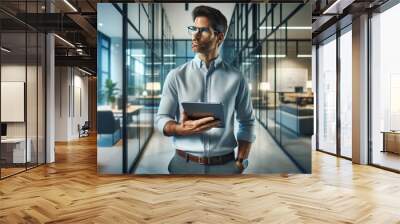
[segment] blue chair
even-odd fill
[[[118,142],[121,138],[121,127],[120,122],[117,118],[116,120],[112,111],[98,111],[97,114],[97,124],[98,142],[98,146],[108,147],[112,146]]]

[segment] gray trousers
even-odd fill
[[[206,165],[191,161],[190,160],[188,161],[175,153],[168,166],[168,171],[172,174],[241,174],[242,172],[236,164],[237,163],[233,160],[220,165]]]

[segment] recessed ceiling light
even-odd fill
[[[101,27],[103,26],[103,23],[98,23],[98,26]]]
[[[310,30],[313,28],[310,26],[290,26],[284,27],[286,26],[281,26],[277,29],[281,29],[296,30]],[[263,30],[268,29],[276,29],[276,26],[261,26],[259,29]]]
[[[65,39],[60,36],[56,34],[53,35],[68,45],[74,48],[75,48],[75,45],[74,45]]]
[[[68,0],[64,0],[64,1],[74,12],[78,12],[78,11]]]
[[[144,57],[147,55],[141,54],[133,54],[130,56],[135,57]]]
[[[265,54],[261,55],[255,55],[255,57],[260,58],[276,58],[274,57],[279,58],[284,58],[287,56],[284,54],[275,54],[277,55],[273,54],[263,55]]]
[[[2,47],[0,48],[2,52],[3,51],[7,53],[10,53],[12,51],[6,48]]]
[[[78,71],[79,70],[84,73],[90,76],[93,75],[87,71],[82,69],[78,67]]]
[[[310,58],[313,56],[309,54],[298,54],[297,57],[300,58]]]
[[[322,14],[328,14],[330,13],[339,14],[335,12],[338,10],[338,6],[342,0],[338,0],[336,1],[325,10],[324,11]],[[333,10],[334,12],[331,11]]]

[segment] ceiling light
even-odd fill
[[[176,55],[174,54],[164,54],[164,57],[176,57]]]
[[[78,71],[79,70],[84,73],[91,76],[92,74],[87,71],[82,69],[78,67]]]
[[[1,46],[1,51],[3,51],[7,53],[10,53],[12,51],[6,48],[2,47]]]
[[[274,57],[279,58],[284,58],[287,56],[284,54],[279,54],[275,55],[273,54],[269,54],[267,55],[255,55],[255,57],[260,58],[276,58]]]
[[[296,30],[310,30],[313,28],[310,26],[290,26],[284,27],[286,26],[281,26],[277,29],[281,29]],[[265,29],[263,30],[267,29],[271,30],[272,29],[276,29],[276,26],[262,26],[258,29]]]
[[[309,54],[298,54],[297,57],[300,58],[310,58],[313,56]]]
[[[64,1],[74,12],[78,12],[78,11],[68,0],[64,0]]]
[[[133,54],[130,56],[135,57],[144,57],[147,55],[141,54]]]
[[[322,14],[327,14],[332,13],[331,10],[336,8],[336,11],[337,11],[337,6],[341,0],[336,0],[333,4],[326,9]],[[337,14],[339,13],[335,13],[333,14]]]
[[[103,26],[103,23],[98,23],[98,26],[101,27]]]
[[[74,45],[65,39],[60,36],[56,34],[53,35],[68,45],[74,48],[75,48],[75,45]]]
[[[152,65],[152,64],[156,65],[160,65],[163,63],[159,62],[155,62],[153,63],[149,62],[145,64],[148,65]],[[164,62],[164,65],[174,65],[177,63],[173,62]]]

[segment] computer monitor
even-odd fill
[[[1,136],[7,136],[7,124],[5,123],[1,123]]]
[[[304,92],[303,91],[303,87],[301,86],[295,86],[294,88],[296,93]]]

